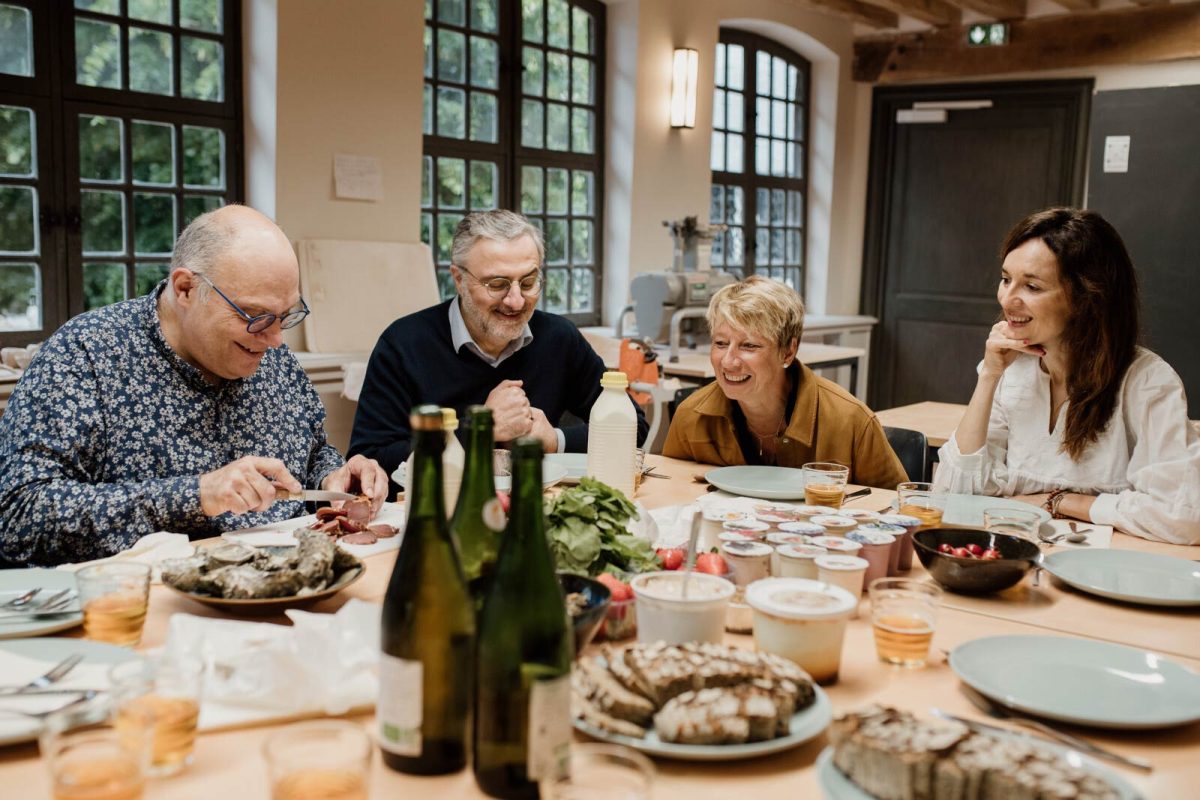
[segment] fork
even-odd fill
[[[0,609],[18,609],[28,605],[37,594],[41,592],[41,587],[36,587],[0,605]]]
[[[1032,718],[1026,717],[996,703],[964,684],[962,691],[974,706],[992,718],[1004,720],[1035,730],[1076,750],[1145,771],[1152,771],[1152,766],[1149,761],[1141,758],[1122,755],[1052,727]]]
[[[31,689],[43,689],[66,676],[83,658],[82,654],[76,653],[66,657],[43,675],[32,680],[23,686],[0,692],[0,696],[19,694]]]
[[[65,613],[65,609],[70,605],[75,598],[71,589],[64,589],[36,605],[27,604],[18,609],[0,610],[0,622],[18,622],[27,621],[30,617],[34,617]]]
[[[13,714],[36,719],[44,719],[50,715],[71,709],[87,703],[96,697],[99,692],[93,689],[81,690],[80,696],[70,702],[54,708],[43,711],[24,711],[16,709],[6,708],[0,708],[0,714]]]

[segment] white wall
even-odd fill
[[[636,274],[670,267],[672,243],[661,222],[694,214],[707,220],[711,182],[710,149],[715,46],[721,25],[753,31],[791,47],[813,62],[813,122],[810,161],[810,204],[808,210],[808,279],[804,294],[813,313],[857,312],[866,173],[858,174],[853,163],[854,143],[863,108],[851,76],[853,44],[851,23],[776,0],[623,0],[608,3],[608,116],[609,120],[605,250],[604,322],[611,324],[628,299],[629,280]],[[667,117],[672,51],[679,46],[699,50],[699,77],[696,129],[670,129]]]

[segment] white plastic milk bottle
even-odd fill
[[[633,404],[627,394],[628,381],[624,372],[608,371],[603,374],[601,382],[602,391],[590,411],[587,457],[587,475],[623,493],[632,500],[634,494],[637,417]]]
[[[452,516],[460,491],[465,463],[465,452],[455,433],[458,427],[457,415],[455,409],[442,407],[441,410],[443,418],[443,427],[445,438],[445,446],[442,457],[443,463],[443,484],[446,514],[448,519]],[[413,456],[411,452],[406,462],[406,480],[411,480]]]

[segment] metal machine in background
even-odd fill
[[[725,225],[698,226],[695,217],[687,217],[680,221],[663,221],[675,241],[673,267],[666,271],[638,274],[633,280],[631,286],[632,305],[623,309],[618,320],[616,336],[623,338],[623,322],[627,311],[633,311],[640,336],[669,344],[668,361],[677,363],[680,340],[689,321],[704,319],[712,293],[738,279],[724,271],[712,269],[710,260],[711,240],[716,233],[725,230]],[[703,322],[690,322],[697,328],[703,328]]]

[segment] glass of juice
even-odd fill
[[[561,775],[543,780],[539,785],[540,797],[546,800],[650,800],[655,770],[649,759],[632,749],[618,745],[590,743],[572,744],[566,770]]]
[[[264,754],[270,779],[272,800],[367,800],[369,771],[372,748],[371,739],[362,725],[343,720],[322,720],[291,725],[271,735],[264,744]]]
[[[868,588],[874,634],[878,656],[885,663],[906,667],[920,667],[926,663],[943,592],[935,585],[907,578],[881,578],[872,581]]]
[[[125,662],[114,666],[109,672],[115,706],[116,726],[123,727],[129,718],[149,714],[153,719],[153,746],[149,774],[156,777],[175,774],[191,763],[195,743],[204,673],[204,662],[198,658],[181,654],[140,661]]]
[[[920,529],[940,527],[942,521],[948,496],[946,492],[934,489],[933,484],[926,482],[902,482],[897,487],[899,514],[914,517],[920,520],[922,524]]]
[[[840,508],[844,500],[849,473],[848,467],[832,462],[811,462],[803,465],[806,504],[834,508]]]
[[[41,754],[49,769],[53,800],[140,800],[143,796],[151,753],[152,721],[148,713],[131,713],[124,725],[116,726],[111,704],[106,699],[51,714],[45,719],[39,742]]]
[[[148,608],[148,596],[151,571],[149,565],[130,563],[108,563],[81,568],[76,574],[77,584],[83,615],[84,634],[87,638],[116,645],[133,646],[139,644]]]

